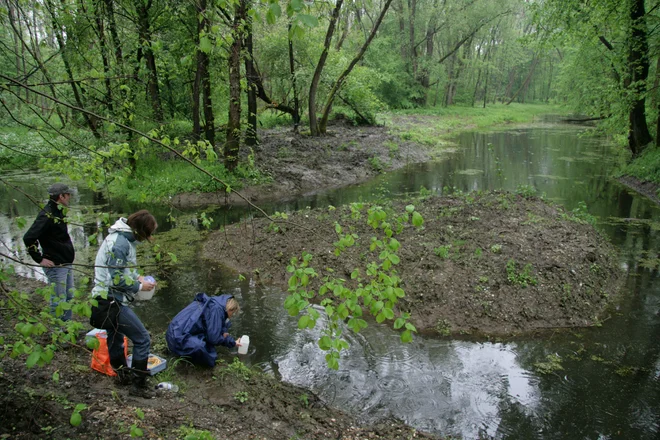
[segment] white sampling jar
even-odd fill
[[[241,344],[238,348],[238,354],[247,354],[249,346],[250,340],[248,335],[243,335],[240,339],[240,344]]]

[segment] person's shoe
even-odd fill
[[[132,372],[132,385],[129,391],[130,395],[147,399],[155,398],[155,391],[149,387],[147,380],[150,374],[147,368],[148,363],[148,359],[143,359],[139,360],[133,359],[131,368]]]
[[[117,384],[124,386],[128,385],[132,383],[132,374],[131,369],[127,366],[126,359],[122,357],[121,359],[111,359],[110,363],[113,369],[117,375]]]

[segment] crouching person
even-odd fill
[[[228,332],[231,325],[229,319],[239,313],[239,304],[232,295],[225,295],[210,297],[204,293],[198,293],[192,303],[187,306],[176,315],[169,325],[166,334],[167,345],[171,353],[189,359],[192,363],[214,367],[217,357],[215,346],[220,345],[232,348],[240,344],[240,338],[237,342]]]

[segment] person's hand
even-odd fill
[[[241,339],[242,338],[238,338],[235,342],[236,346],[241,346],[242,344],[240,343]]]
[[[154,282],[146,281],[142,280],[141,283],[141,290],[144,291],[150,291],[156,287],[156,283]]]
[[[43,258],[40,264],[43,268],[44,267],[50,268],[55,266],[55,264],[50,260],[46,258]]]
[[[225,338],[229,336],[229,333],[224,333],[223,336]]]

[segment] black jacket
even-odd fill
[[[35,221],[28,231],[24,235],[23,240],[31,257],[35,262],[40,263],[45,257],[57,265],[73,263],[75,256],[74,246],[68,233],[67,224],[64,219],[64,214],[56,202],[49,200],[47,204],[39,213]]]

